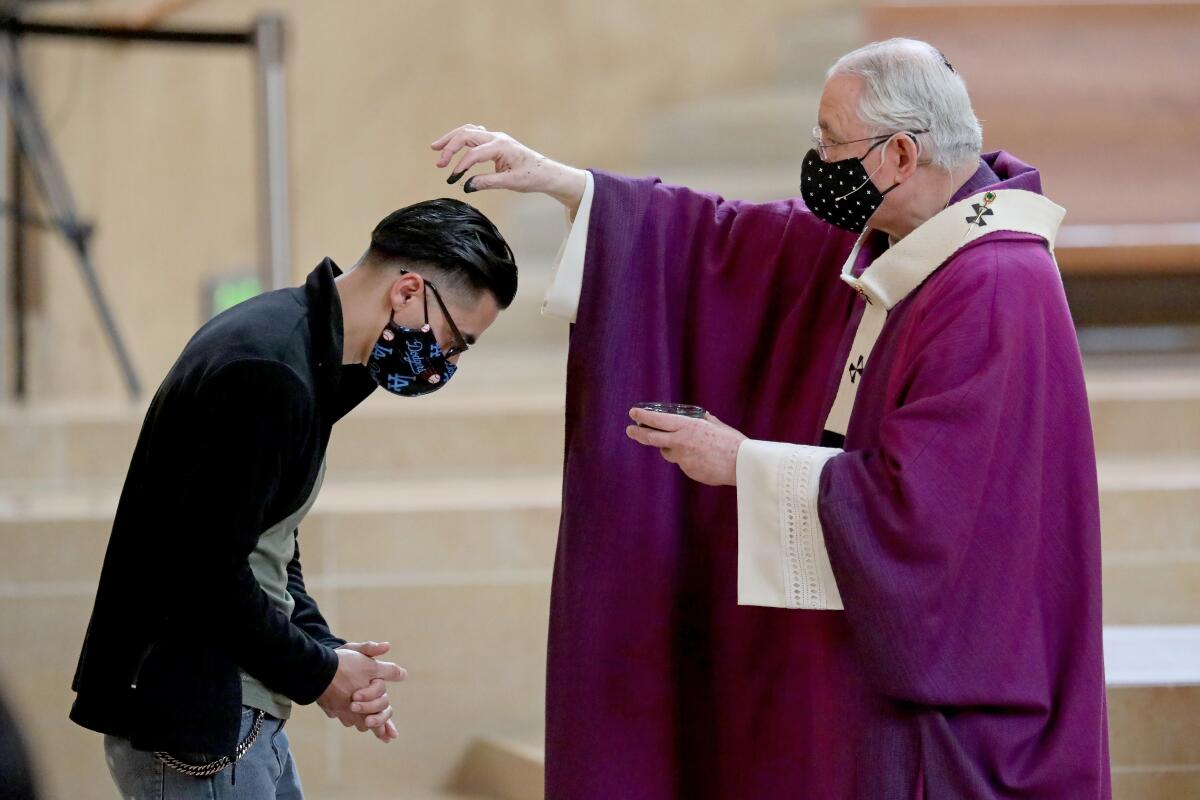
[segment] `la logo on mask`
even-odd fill
[[[457,367],[446,359],[428,321],[428,308],[426,307],[426,322],[419,331],[399,325],[391,318],[373,348],[367,364],[369,373],[378,384],[391,393],[405,397],[414,397],[428,394],[443,387],[457,371]]]

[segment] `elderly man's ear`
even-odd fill
[[[915,138],[909,135],[902,135],[895,138],[895,145],[898,156],[895,181],[904,181],[911,177],[916,171],[919,164],[922,148]]]

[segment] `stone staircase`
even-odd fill
[[[395,692],[401,740],[388,747],[331,723],[314,709],[301,709],[288,727],[309,796],[317,798],[478,798],[532,800],[541,796],[546,621],[560,494],[566,325],[539,317],[538,306],[563,229],[561,211],[544,197],[514,198],[505,227],[522,263],[522,290],[515,305],[465,360],[459,377],[435,397],[413,403],[378,394],[338,425],[331,444],[327,485],[301,533],[307,581],[336,630],[351,638],[388,639],[411,678]],[[1200,357],[1168,359],[1091,359],[1088,373],[1102,493],[1110,721],[1116,797],[1143,800],[1200,796]],[[98,737],[67,722],[70,678],[88,614],[119,486],[142,416],[141,407],[66,404],[0,411],[0,678],[25,721],[51,800],[111,797]],[[778,85],[670,110],[646,126],[645,163],[664,178],[734,196],[764,199],[794,194],[824,66],[859,40],[856,16],[830,13],[789,34],[795,44]]]
[[[1147,800],[1200,796],[1200,357],[1093,359],[1089,360],[1088,383],[1098,447],[1102,527],[1106,665],[1114,797]]]
[[[339,425],[330,450],[329,481],[301,534],[309,583],[336,628],[348,636],[391,640],[412,678],[397,693],[402,739],[388,748],[329,724],[319,713],[303,708],[289,729],[313,797],[418,797],[445,787],[460,787],[461,795],[522,800],[538,796],[546,616],[559,498],[562,353],[545,344],[500,345],[490,367],[483,356],[435,401],[403,402],[379,395]],[[1099,451],[1105,557],[1105,601],[1114,777],[1120,798],[1182,797],[1200,785],[1200,391],[1200,359],[1173,359],[1150,364],[1111,360],[1089,362],[1089,386]],[[141,418],[138,409],[62,406],[0,413],[0,450],[6,454],[0,479],[0,621],[0,675],[24,714],[54,797],[107,797],[97,737],[66,723],[70,674],[86,618],[124,466]],[[526,375],[523,397],[504,382],[512,374]]]

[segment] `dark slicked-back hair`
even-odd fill
[[[477,299],[483,291],[491,292],[501,309],[510,307],[517,289],[517,266],[511,249],[494,224],[483,214],[469,204],[451,198],[441,198],[411,205],[391,213],[378,224],[372,234],[366,261],[379,265],[393,264],[416,271],[430,268],[437,273],[436,287]]]

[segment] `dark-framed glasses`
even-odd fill
[[[454,321],[438,290],[430,281],[426,280],[426,285],[432,292],[451,332],[454,341],[451,346],[443,351],[444,356],[448,359],[461,354],[469,350],[470,346]],[[426,317],[428,300],[426,295]]]
[[[470,349],[470,345],[454,321],[440,293],[431,281],[424,279],[425,285],[432,293],[447,323],[454,341],[451,346],[443,351],[443,356],[448,359],[466,352]],[[425,322],[429,323],[428,302],[429,292],[426,292],[424,299],[424,308]],[[403,274],[409,274],[411,270],[399,270]]]

